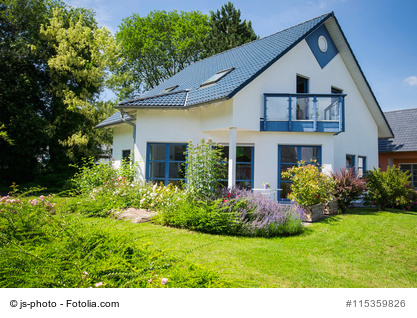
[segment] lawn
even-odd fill
[[[384,212],[371,209],[351,209],[346,214],[333,216],[307,226],[303,234],[297,236],[273,238],[254,238],[212,235],[165,227],[149,223],[139,224],[103,218],[88,218],[84,220],[92,226],[110,226],[117,232],[132,235],[141,241],[151,243],[153,247],[160,248],[176,256],[184,255],[190,261],[201,264],[216,271],[234,287],[317,287],[394,288],[417,287],[417,213],[395,210]]]

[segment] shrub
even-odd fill
[[[329,202],[333,191],[334,181],[327,175],[321,172],[319,167],[315,164],[310,164],[306,165],[304,161],[300,161],[298,166],[287,169],[287,171],[283,172],[281,177],[291,179],[292,182],[291,187],[291,193],[289,194],[289,198],[304,207],[315,205],[315,204]]]
[[[116,169],[112,165],[112,163],[102,163],[96,164],[93,158],[88,159],[83,159],[84,163],[81,167],[74,165],[73,166],[79,170],[70,181],[72,187],[81,193],[86,193],[90,192],[95,188],[102,186],[116,180],[122,179],[128,181],[133,181],[137,173],[136,169],[138,164],[133,164],[128,161],[123,161],[120,167]]]
[[[353,168],[347,169],[348,168],[343,168],[336,172],[332,172],[331,175],[334,181],[334,190],[333,194],[337,201],[339,207],[342,213],[345,213],[351,204],[351,202],[356,200],[360,198],[363,194],[366,189],[366,183]]]
[[[55,203],[52,203],[53,194],[46,197],[42,195],[38,197],[26,197],[31,193],[39,191],[41,189],[33,189],[19,195],[15,190],[14,197],[7,196],[0,198],[0,233],[4,239],[18,241],[26,241],[41,240],[49,235],[56,230],[56,223],[53,216],[55,213]]]
[[[413,203],[413,191],[410,185],[410,177],[408,171],[402,171],[393,165],[392,169],[388,167],[386,173],[380,170],[375,168],[367,173],[367,181],[366,185],[368,190],[365,196],[365,203],[368,205],[377,205],[380,210],[386,210],[387,207],[392,206],[411,206]]]
[[[171,206],[162,208],[156,217],[153,221],[160,224],[214,234],[218,234],[271,237],[282,235],[292,235],[302,232],[302,222],[304,219],[304,212],[299,206],[293,205],[283,205],[266,197],[259,193],[253,193],[247,190],[239,189],[236,188],[232,190],[224,189],[220,190],[208,200],[204,201],[199,201],[191,200],[186,196],[176,201]]]
[[[82,217],[65,214],[54,214],[49,205],[53,197],[45,198],[3,198],[0,202],[0,287],[27,288],[84,287],[222,287],[224,283],[215,272],[177,257],[172,256],[139,241],[132,234],[124,233],[110,227],[102,227],[90,222],[86,222]]]
[[[226,168],[225,164],[222,161],[222,145],[213,143],[211,139],[205,140],[201,139],[200,144],[194,147],[191,141],[188,144],[186,154],[186,177],[187,181],[186,190],[191,196],[197,200],[206,200],[211,197],[214,191],[222,187],[220,180],[224,175]]]

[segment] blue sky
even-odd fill
[[[308,1],[296,0],[255,0],[248,1],[236,0],[231,2],[240,10],[242,18],[251,21],[255,32],[262,37],[266,36],[326,13],[333,11],[383,111],[392,111],[402,109],[417,108],[417,28],[416,24],[417,0],[312,0]],[[122,19],[136,13],[145,16],[151,11],[159,10],[198,11],[207,14],[220,8],[228,0],[84,0],[67,0],[68,5],[79,6],[94,9],[100,26],[105,26],[113,32],[117,31]]]

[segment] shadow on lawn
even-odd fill
[[[417,216],[417,212],[413,211],[406,211],[398,209],[387,209],[386,211],[382,211],[376,208],[352,208],[348,210],[346,214],[361,215],[368,215],[379,216],[380,212],[385,212],[397,214],[404,214],[413,215]]]

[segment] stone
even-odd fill
[[[128,209],[121,211],[117,211],[112,213],[114,217],[118,220],[129,220],[133,223],[144,223],[150,221],[151,218],[154,213],[150,211],[143,209],[132,208],[128,208]]]

